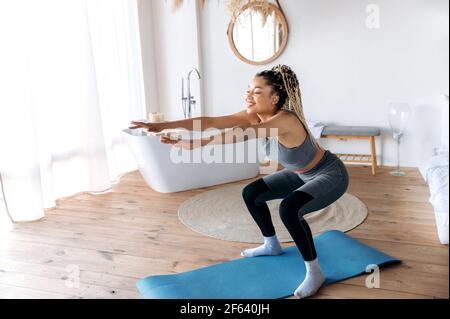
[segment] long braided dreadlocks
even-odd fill
[[[285,65],[278,65],[269,70],[258,73],[256,76],[263,77],[266,81],[268,85],[272,86],[273,90],[279,97],[279,101],[277,105],[278,110],[285,109],[296,113],[316,148],[321,149],[321,146],[313,136],[308,126],[304,115],[302,101],[300,86],[297,76],[289,66]]]

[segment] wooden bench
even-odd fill
[[[331,138],[340,140],[344,141],[351,140],[368,140],[370,143],[371,154],[355,154],[335,153],[343,162],[347,162],[366,163],[370,164],[372,168],[372,175],[376,174],[377,161],[376,146],[376,142],[375,138],[381,135],[380,129],[375,127],[357,126],[325,126],[321,136],[321,138]]]

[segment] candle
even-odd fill
[[[159,123],[164,121],[164,115],[165,114],[161,113],[154,112],[149,114],[150,122],[153,123]]]

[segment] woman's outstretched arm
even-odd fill
[[[248,140],[267,137],[274,137],[282,135],[290,131],[293,126],[298,125],[298,121],[289,115],[283,112],[280,112],[269,120],[265,122],[261,122],[257,124],[244,124],[233,127],[232,130],[216,135],[210,137],[210,140],[202,140],[202,146],[220,144],[234,144],[244,142]]]
[[[195,140],[188,140],[174,141],[165,137],[161,137],[161,142],[168,144],[172,144],[178,147],[186,149],[192,149],[208,145],[227,144],[234,144],[244,142],[248,140],[264,137],[273,137],[285,134],[290,131],[293,126],[298,125],[298,120],[297,120],[283,112],[276,115],[268,121],[255,124],[243,124],[235,126],[232,129],[220,134],[214,135],[207,139]]]
[[[200,117],[176,121],[157,123],[131,122],[130,129],[143,128],[147,129],[152,132],[159,132],[166,129],[185,129],[191,131],[203,131],[214,128],[219,129],[224,129],[242,125],[247,125],[251,123],[251,118],[245,110],[237,113],[225,116],[215,117]]]

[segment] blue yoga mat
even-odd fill
[[[284,253],[278,256],[262,256],[250,258],[242,258],[178,274],[150,276],[139,281],[136,286],[143,297],[151,299],[274,299],[292,296],[294,291],[304,279],[306,271],[303,259],[296,246],[291,246],[283,250]],[[369,265],[383,266],[389,263],[396,263],[400,261],[360,242],[339,231],[332,230],[323,233],[314,238],[321,268],[327,277],[324,286],[363,274],[367,274],[366,270]]]

